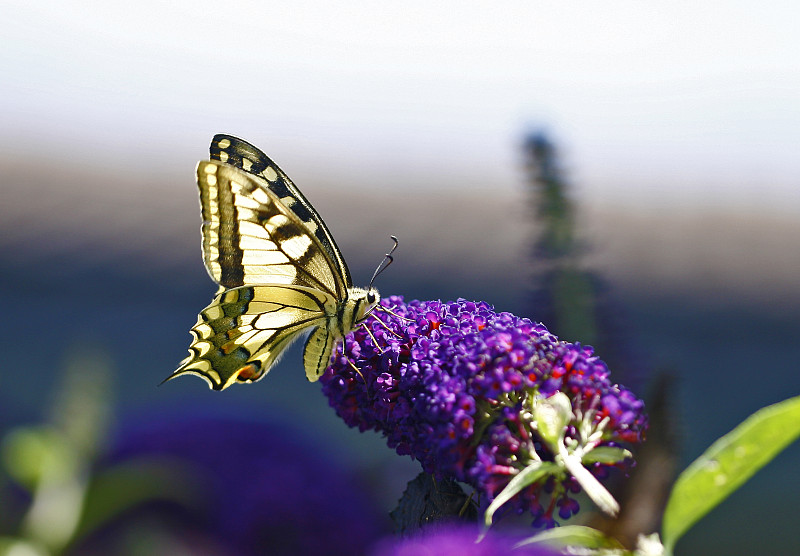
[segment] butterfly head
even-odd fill
[[[380,300],[380,295],[377,290],[372,286],[375,280],[393,261],[393,254],[398,245],[398,239],[394,236],[390,236],[394,243],[393,247],[385,256],[374,272],[367,288],[363,289],[357,288],[350,291],[351,297],[356,304],[354,314],[354,323],[357,324],[367,317],[376,307]],[[357,297],[360,301],[355,301]]]
[[[380,295],[377,289],[373,288],[366,289],[358,288],[351,288],[349,291],[349,298],[347,303],[351,303],[353,319],[353,327],[367,317],[373,311],[380,301]]]

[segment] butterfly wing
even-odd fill
[[[324,324],[328,314],[335,310],[336,300],[329,295],[314,288],[292,285],[264,285],[239,287],[221,292],[199,315],[197,322],[191,331],[193,339],[188,356],[168,380],[184,374],[194,374],[204,379],[212,389],[223,390],[235,382],[243,383],[254,382],[263,377],[278,360],[286,348],[308,328],[321,325],[312,335],[316,336],[326,329]],[[331,355],[328,350],[325,368]],[[333,337],[326,342],[335,343]]]
[[[233,288],[245,285],[278,284],[305,286],[316,289],[337,300],[346,300],[348,287],[340,266],[330,255],[304,221],[264,185],[264,181],[233,166],[216,161],[203,161],[198,164],[197,175],[203,221],[203,250],[205,266],[213,279],[224,288]]]
[[[211,304],[201,312],[191,332],[193,337],[189,355],[168,379],[185,374],[195,374],[205,379],[213,389],[221,390],[236,382],[254,382],[268,372],[291,342],[309,328],[314,328],[304,350],[304,361],[308,380],[317,380],[327,366],[333,349],[346,328],[351,328],[368,292],[353,288],[348,269],[327,227],[313,208],[282,171],[257,148],[234,137],[217,135],[211,145],[212,160],[200,162],[196,170],[201,202],[204,262],[209,274],[222,287]]]
[[[317,381],[329,365],[333,351],[341,338],[339,335],[333,333],[324,326],[320,326],[311,333],[308,338],[305,345],[303,355],[304,366],[306,371],[307,379],[312,382]]]
[[[218,134],[213,137],[210,147],[211,160],[218,160],[261,178],[268,189],[303,222],[306,227],[317,239],[337,268],[347,288],[352,287],[352,280],[346,263],[327,226],[312,205],[288,177],[270,158],[254,145],[233,136],[224,134]]]

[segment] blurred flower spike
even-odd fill
[[[541,325],[508,313],[497,313],[486,303],[460,300],[456,302],[418,301],[405,302],[401,296],[385,298],[363,325],[346,337],[343,349],[321,379],[330,404],[349,426],[382,432],[390,447],[421,462],[424,471],[440,477],[451,477],[468,484],[492,501],[484,516],[487,527],[501,504],[520,513],[531,512],[534,527],[555,527],[555,516],[566,520],[579,510],[575,496],[582,488],[604,512],[615,514],[617,504],[600,483],[610,467],[626,466],[630,453],[623,447],[642,442],[647,424],[643,402],[623,387],[610,382],[608,368],[593,352],[591,347],[561,341]]]

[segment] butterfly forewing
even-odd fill
[[[335,310],[335,299],[315,289],[301,286],[247,286],[227,290],[217,295],[209,306],[200,313],[196,324],[191,331],[193,339],[189,354],[172,377],[182,374],[195,374],[205,379],[213,389],[222,390],[234,382],[253,382],[262,377],[280,357],[284,350],[305,329],[325,323],[326,315]]]
[[[216,134],[212,140],[210,148],[211,159],[220,161],[245,171],[264,180],[266,187],[305,224],[308,229],[318,240],[338,269],[347,288],[352,287],[352,282],[349,270],[339,249],[325,223],[311,204],[283,171],[265,154],[255,146],[243,140],[230,135]]]
[[[347,288],[337,266],[330,258],[315,236],[309,233],[306,225],[256,178],[231,166],[215,161],[205,161],[198,164],[197,175],[203,219],[203,250],[206,267],[212,278],[223,287],[230,288],[250,284],[292,284],[316,288],[338,299],[346,299]]]

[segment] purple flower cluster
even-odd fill
[[[382,432],[391,448],[420,461],[425,471],[440,476],[449,476],[469,484],[492,500],[516,474],[534,461],[554,461],[552,446],[541,437],[531,418],[531,405],[560,391],[569,397],[573,411],[564,435],[565,444],[586,446],[586,421],[592,426],[591,447],[631,444],[642,441],[646,425],[642,402],[625,389],[610,382],[607,366],[586,346],[560,341],[543,326],[507,313],[497,313],[485,302],[404,301],[400,296],[385,298],[364,324],[345,338],[344,347],[320,380],[330,404],[349,426]],[[557,482],[552,475],[522,490],[511,502],[518,511],[531,511],[536,526],[554,526],[554,511],[564,520],[579,510],[573,495],[581,489],[576,480],[568,475]],[[595,462],[586,466],[599,478],[615,463]]]

